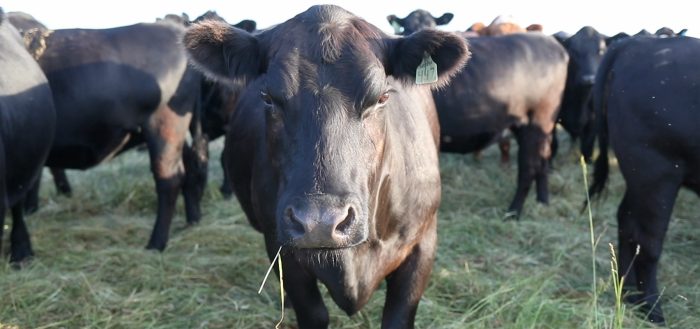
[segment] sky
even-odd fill
[[[469,1],[417,0],[386,1],[382,0],[338,0],[334,1],[290,0],[283,1],[251,0],[224,1],[214,0],[110,0],[5,0],[1,4],[5,11],[22,11],[32,15],[51,29],[72,28],[106,28],[133,24],[140,22],[150,22],[169,13],[179,14],[185,12],[193,19],[210,9],[214,10],[232,24],[244,19],[255,19],[259,29],[280,23],[307,9],[314,4],[331,3],[343,7],[389,33],[394,32],[385,17],[392,14],[403,18],[415,9],[427,10],[437,17],[448,11],[455,15],[454,20],[440,29],[451,31],[465,30],[475,22],[490,23],[497,15],[512,15],[515,22],[523,26],[535,23],[543,24],[545,33],[550,34],[562,31],[572,34],[588,24],[602,33],[611,36],[619,32],[635,33],[644,28],[652,32],[665,25],[677,31],[687,27],[690,36],[700,36],[700,20],[693,10],[684,9],[678,2],[669,2],[667,7],[658,1],[634,0],[580,0],[576,1],[506,0]]]

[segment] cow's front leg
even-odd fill
[[[72,194],[72,188],[66,174],[65,169],[59,168],[55,168],[51,167],[50,170],[53,177],[54,182],[56,189],[58,193],[70,197]]]
[[[398,268],[387,277],[387,290],[382,320],[382,329],[395,328],[413,328],[418,305],[428,282],[432,269],[434,261],[437,241],[436,226],[436,217],[432,217],[432,223],[427,229],[421,241],[417,244],[409,255]]]
[[[184,179],[184,165],[182,159],[183,148],[191,117],[190,113],[180,115],[176,113],[169,107],[163,106],[156,111],[150,119],[146,131],[146,139],[149,151],[152,172],[154,177],[158,202],[156,222],[146,249],[164,250],[167,244],[171,222],[174,215],[177,198]]]
[[[183,195],[185,204],[187,224],[192,225],[198,223],[201,217],[201,210],[200,206],[206,185],[208,173],[208,139],[203,135],[193,136],[192,145],[185,145],[183,152],[183,161],[185,169],[185,177],[183,189]]]

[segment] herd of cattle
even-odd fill
[[[200,203],[207,178],[208,141],[226,134],[222,162],[226,178],[222,191],[234,192],[252,226],[263,233],[268,255],[272,260],[281,247],[287,293],[301,328],[327,328],[329,317],[316,281],[323,283],[338,306],[349,314],[357,313],[384,279],[387,283],[382,328],[412,328],[419,301],[428,282],[436,250],[437,212],[441,197],[438,152],[474,153],[499,140],[507,162],[508,130],[518,143],[518,185],[506,216],[517,218],[534,180],[538,202],[548,203],[547,174],[557,146],[555,130],[558,121],[574,140],[580,139],[582,154],[590,160],[596,135],[600,144],[591,193],[602,191],[608,172],[608,144],[612,145],[628,187],[618,211],[621,272],[625,274],[629,300],[640,305],[649,321],[664,323],[656,280],[657,266],[675,197],[681,185],[700,193],[700,40],[661,29],[657,34],[607,37],[587,26],[573,35],[545,35],[537,24],[524,29],[502,20],[464,32],[445,32],[434,28],[453,19],[449,13],[437,18],[420,9],[403,18],[387,17],[399,36],[392,36],[338,6],[314,6],[287,21],[260,31],[251,20],[231,26],[211,11],[191,22],[186,16],[169,15],[157,22],[102,30],[73,29],[50,30],[25,13],[0,14],[0,239],[7,210],[11,210],[10,263],[20,263],[33,255],[23,213],[37,208],[38,181],[44,166],[50,167],[59,191],[71,193],[63,169],[87,169],[138,145],[147,145],[158,199],[156,221],[147,249],[165,250],[178,194],[183,193],[188,224],[200,221]]]

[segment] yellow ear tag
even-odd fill
[[[398,35],[401,34],[402,30],[402,26],[396,21],[392,21],[391,24],[394,30],[394,33]]]
[[[422,61],[417,68],[416,73],[416,84],[426,84],[433,83],[438,81],[437,65],[432,59],[430,55],[425,51]]]

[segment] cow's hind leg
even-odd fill
[[[682,170],[677,168],[667,159],[652,154],[640,159],[630,159],[625,164],[621,163],[621,168],[626,175],[627,189],[624,200],[618,212],[618,226],[620,238],[621,259],[622,269],[631,265],[635,275],[628,277],[635,282],[637,288],[643,295],[632,299],[641,304],[641,310],[650,321],[656,323],[664,323],[657,281],[657,270],[665,236],[676,197],[682,181]],[[640,254],[634,256],[638,244]]]
[[[182,159],[183,147],[191,118],[191,114],[180,114],[173,112],[169,106],[163,106],[157,110],[150,119],[145,133],[150,157],[151,167],[154,177],[158,202],[156,222],[146,249],[156,249],[161,251],[165,249],[168,241],[170,227],[175,211],[176,203],[184,178],[184,167]]]
[[[30,238],[24,219],[24,202],[18,202],[17,204],[12,206],[12,212],[13,224],[11,234],[11,245],[10,262],[14,264],[20,264],[21,262],[30,258],[34,255],[31,245]]]
[[[4,177],[5,173],[3,159],[1,152],[0,155],[0,255],[3,252],[2,243],[4,235],[4,228],[5,218],[7,210],[7,198],[5,186],[5,179]],[[0,152],[3,151],[1,143],[0,145]]]
[[[25,214],[30,214],[34,213],[38,211],[39,205],[39,195],[41,183],[41,170],[36,181],[30,188],[27,192],[26,196],[24,200],[24,210]]]
[[[413,250],[398,268],[387,277],[387,291],[383,313],[382,324],[382,329],[395,328],[413,328],[418,305],[428,282],[434,261],[437,240],[437,236],[435,226],[436,220],[432,219],[434,224],[426,231],[421,242],[416,245]]]
[[[231,199],[234,193],[233,186],[232,186],[228,175],[226,170],[226,166],[224,162],[224,152],[222,151],[220,163],[221,166],[223,171],[223,181],[220,187],[220,191],[224,199]]]
[[[517,218],[521,213],[525,200],[533,181],[536,180],[537,186],[537,201],[547,204],[548,200],[547,179],[548,157],[543,157],[543,148],[545,148],[548,156],[550,140],[540,127],[530,124],[529,125],[517,127],[513,129],[515,135],[518,143],[518,175],[516,191],[515,195],[509,207],[508,217],[513,216]]]

